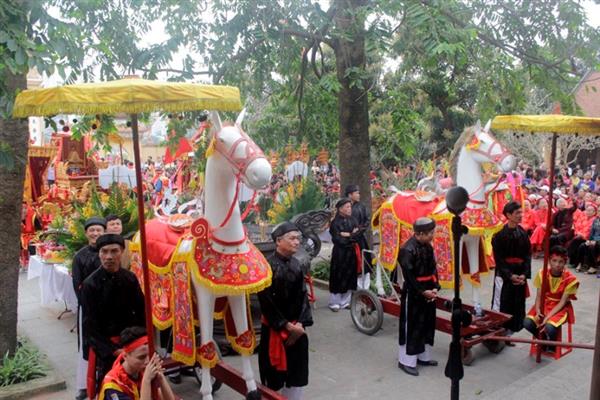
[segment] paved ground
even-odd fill
[[[310,384],[306,392],[306,400],[371,399],[398,397],[417,399],[448,398],[451,384],[443,373],[450,336],[442,333],[437,333],[434,355],[441,365],[435,368],[422,368],[419,378],[410,377],[397,369],[397,320],[386,315],[382,330],[372,337],[366,336],[356,330],[347,311],[333,313],[327,309],[327,292],[317,289],[318,300],[314,312],[315,326],[310,329]],[[575,350],[569,355],[558,361],[545,360],[539,365],[528,355],[529,345],[519,344],[513,348],[508,348],[498,355],[491,354],[480,345],[474,349],[476,358],[472,366],[465,368],[465,377],[461,382],[461,399],[543,399],[554,398],[580,400],[588,400],[591,374],[592,350]],[[48,396],[37,396],[35,400],[73,399],[76,358],[76,335],[69,332],[75,321],[73,314],[67,314],[60,321],[55,318],[63,308],[57,303],[53,308],[40,308],[38,280],[26,281],[26,274],[22,274],[19,283],[19,330],[47,354],[50,362],[67,380],[67,390]],[[575,305],[577,320],[574,330],[574,338],[576,342],[592,343],[594,338],[600,279],[593,276],[579,275],[581,282],[579,298]],[[198,386],[193,377],[185,377],[181,385],[174,385],[176,392],[185,399],[198,399]],[[223,388],[216,394],[215,399],[240,399],[239,395],[227,388]],[[486,277],[483,298],[490,299],[491,279]],[[235,366],[239,366],[239,357],[226,357],[227,362]],[[254,358],[255,370],[258,378],[258,369]],[[534,267],[539,268],[541,262],[537,261]],[[522,331],[518,336],[528,337]]]

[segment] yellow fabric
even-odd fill
[[[568,313],[564,313],[563,317],[561,318],[557,321],[547,321],[547,324],[549,324],[557,328],[564,324],[568,317]],[[537,320],[539,319],[534,316],[530,315],[527,315],[526,318],[527,318],[534,322],[534,323],[538,328],[540,326],[541,320]]]
[[[562,280],[562,276],[560,277],[554,277],[550,275],[549,286],[551,292],[553,293],[557,291],[560,284]],[[576,295],[578,287],[578,281],[574,280],[571,284],[569,284],[565,290],[565,293],[569,295]],[[537,275],[535,276],[533,284],[535,288],[540,289],[542,282],[542,271],[541,269]]]
[[[110,389],[123,393],[123,390],[117,383],[113,382],[107,382],[102,385],[100,393],[98,397],[98,400],[104,400],[105,398],[105,391],[109,389]],[[139,400],[139,393],[137,389],[137,387],[135,391],[133,394],[134,394],[134,399],[132,400]]]
[[[600,134],[600,118],[592,118],[554,114],[548,115],[502,115],[494,118],[491,125],[492,129],[503,130],[511,130],[529,132],[544,132],[570,134],[578,133],[581,134]]]
[[[122,145],[124,143],[124,139],[122,137],[115,133],[112,133],[108,134],[108,140],[110,143],[114,143]]]
[[[153,81],[135,78],[128,78],[119,80],[104,82],[78,84],[52,88],[41,88],[22,91],[17,97],[13,111],[13,118],[62,114],[133,113],[160,111],[176,112],[209,109],[227,111],[237,111],[241,109],[241,102],[238,88],[229,86],[205,85],[180,82],[169,82]]]

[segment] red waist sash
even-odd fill
[[[356,264],[357,274],[362,274],[362,255],[360,247],[358,243],[353,243],[353,248],[355,252],[356,258]]]
[[[509,258],[505,258],[505,262],[509,264],[521,264],[525,262],[525,260],[520,258],[514,257],[507,257]]]
[[[270,326],[264,315],[260,318],[262,323],[270,328],[269,343],[269,356],[270,364],[278,371],[283,372],[287,372],[287,359],[284,342],[289,337],[289,333],[285,328],[280,331],[276,331],[272,328]]]
[[[429,282],[427,281],[437,282],[437,276],[433,274],[432,275],[426,276],[416,277],[416,280],[419,282]]]
[[[96,395],[97,384],[96,377],[96,363],[97,357],[94,350],[90,345],[88,356],[87,382],[87,393],[89,399],[95,399]],[[120,340],[120,336],[115,336],[110,338],[111,342],[118,344]]]

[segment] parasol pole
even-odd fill
[[[600,291],[598,297],[599,297],[598,306],[597,316],[596,333],[595,346],[593,362],[592,375],[590,395],[590,400],[594,400],[600,398]]]
[[[145,303],[145,309],[146,329],[148,338],[149,354],[152,355],[155,351],[153,336],[152,312],[150,291],[149,272],[146,244],[145,218],[143,185],[141,169],[140,149],[139,145],[138,122],[138,118],[137,114],[131,114],[131,121],[133,145],[135,165],[138,215],[140,238],[140,244],[142,264],[143,274],[143,280]]]
[[[542,312],[544,312],[545,302],[545,295],[548,289],[547,273],[549,260],[550,244],[550,238],[552,231],[552,209],[553,201],[554,179],[556,151],[557,133],[553,133],[551,144],[551,152],[549,164],[549,168],[550,172],[549,179],[548,210],[546,220],[546,229],[544,241],[544,259],[542,273],[542,278],[540,306]],[[541,363],[541,346],[536,346],[536,362]]]

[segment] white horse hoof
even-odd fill
[[[213,398],[212,394],[208,394],[210,395],[204,395],[202,396],[202,400],[213,400]]]
[[[261,395],[259,391],[257,390],[253,390],[255,391],[248,392],[246,396],[246,400],[261,400]]]

